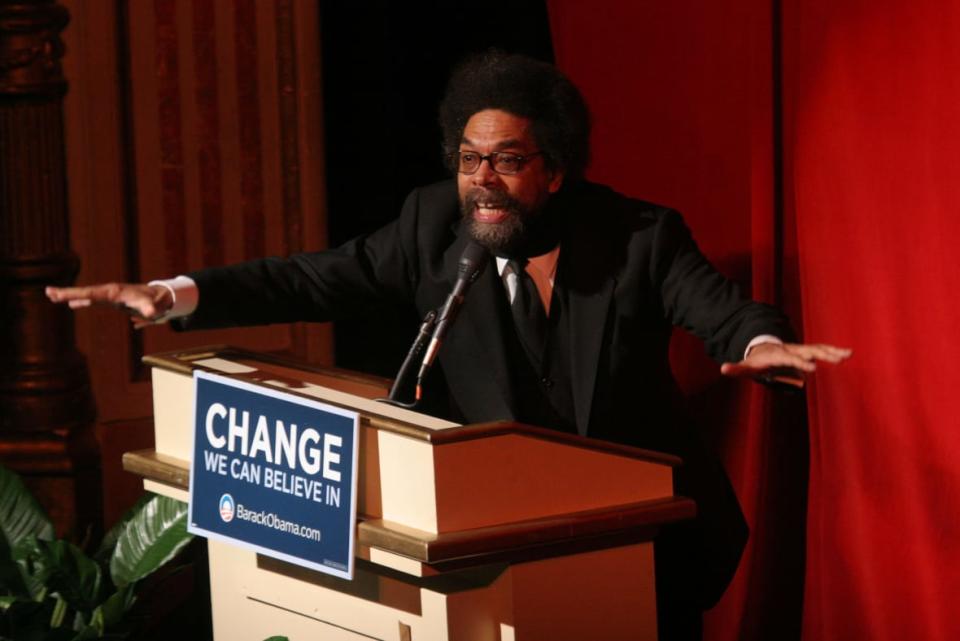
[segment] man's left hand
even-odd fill
[[[728,362],[721,365],[721,373],[726,376],[764,378],[779,380],[798,386],[803,386],[803,376],[816,370],[818,361],[836,364],[850,357],[853,350],[824,344],[762,343],[753,347],[745,358],[738,363]]]

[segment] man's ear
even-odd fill
[[[548,191],[552,194],[557,192],[560,188],[562,186],[565,175],[564,171],[557,170],[552,173],[550,180],[548,184]]]

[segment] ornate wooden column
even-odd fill
[[[66,88],[60,62],[64,52],[60,34],[69,20],[68,11],[53,0],[0,0],[0,461],[23,475],[51,514],[61,532],[99,522],[100,491],[97,451],[92,429],[94,409],[85,359],[76,349],[72,311],[49,303],[42,292],[46,284],[73,284],[79,268],[78,258],[70,250],[67,208],[62,103]]]

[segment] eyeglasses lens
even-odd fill
[[[458,152],[459,157],[458,172],[465,174],[473,174],[478,170],[483,160],[487,160],[495,172],[508,175],[517,173],[520,169],[523,161],[521,157],[515,154],[503,152],[495,152],[487,156],[483,156],[474,152]]]

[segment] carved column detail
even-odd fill
[[[76,348],[72,312],[49,303],[42,292],[46,284],[73,284],[80,265],[76,256],[70,251],[66,189],[62,102],[67,86],[59,63],[64,51],[59,34],[68,22],[68,12],[53,0],[18,1],[0,0],[0,460],[27,477],[62,528],[85,522],[95,515],[99,489],[95,487],[96,454],[92,436],[93,404],[85,360]]]
[[[20,259],[31,256],[40,257],[62,252],[68,247],[68,230],[64,222],[65,202],[63,154],[59,103],[19,104],[4,97],[4,104],[0,113],[0,157],[3,169],[0,173],[0,210],[6,213],[0,220],[0,256],[4,259]]]

